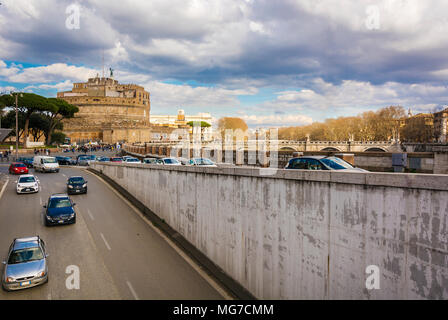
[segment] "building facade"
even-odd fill
[[[83,143],[90,141],[96,141],[105,143],[126,142],[142,142],[151,140],[150,119],[150,93],[146,91],[143,87],[133,84],[121,84],[112,78],[103,78],[97,77],[88,79],[86,83],[74,83],[72,91],[60,92],[57,93],[57,97],[63,99],[69,103],[78,106],[79,112],[75,114],[74,118],[64,120],[64,133],[70,138],[72,142]]]
[[[158,132],[160,128],[187,129],[188,129],[190,134],[192,133],[192,127],[187,123],[192,122],[199,122],[197,123],[205,122],[211,126],[202,128],[201,133],[201,139],[204,141],[208,141],[212,139],[213,129],[211,125],[213,119],[210,113],[200,113],[196,115],[185,115],[184,110],[180,109],[177,115],[152,115],[150,121],[153,128],[153,139],[167,139],[169,135],[160,135]]]
[[[434,113],[434,137],[436,141],[436,142],[443,143],[447,143],[447,126],[448,112],[448,108],[447,108],[442,111]]]

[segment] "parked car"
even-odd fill
[[[29,172],[28,168],[27,167],[24,163],[20,162],[13,162],[9,167],[9,173],[12,174],[28,174]]]
[[[194,158],[189,160],[189,165],[195,166],[208,167],[217,167],[217,166],[214,162],[207,158]]]
[[[68,224],[72,224],[76,223],[76,213],[74,209],[75,204],[72,201],[67,194],[54,194],[49,197],[47,204],[43,206],[46,209],[45,214],[45,225],[48,226],[53,225]]]
[[[110,162],[120,163],[123,162],[123,158],[119,157],[112,157],[110,160]]]
[[[91,162],[95,162],[96,158],[96,156],[94,155],[83,155],[78,158],[78,160],[77,164],[81,166],[86,166],[90,165]]]
[[[21,175],[17,181],[16,190],[17,194],[24,193],[37,193],[39,190],[39,182],[38,178],[31,174],[27,174],[25,175]]]
[[[157,158],[144,158],[143,161],[143,163],[150,164],[156,164],[157,160]]]
[[[11,244],[7,255],[7,260],[2,262],[5,265],[2,277],[2,286],[5,291],[19,290],[40,285],[48,282],[48,266],[47,261],[48,255],[44,241],[38,236],[33,237],[21,238],[14,239],[13,243]]]
[[[27,167],[28,168],[32,168],[33,166],[33,157],[19,157],[17,160],[17,162],[21,162],[25,164]]]
[[[99,162],[110,162],[110,158],[109,157],[101,156],[102,157],[97,157],[96,161]]]
[[[136,158],[132,158],[128,157],[129,158],[126,158],[124,162],[129,163],[141,163],[141,161],[140,160]]]
[[[72,176],[68,178],[67,183],[67,194],[76,194],[87,193],[87,181],[81,176]]]
[[[59,172],[59,165],[55,157],[45,156],[34,156],[33,166],[36,171],[47,172]]]
[[[346,161],[337,157],[333,156],[303,156],[290,159],[288,163],[285,167],[285,169],[293,169],[316,170],[332,170],[354,172],[367,172],[369,171],[360,168],[356,168]]]
[[[59,165],[71,165],[72,163],[72,158],[70,157],[60,156],[56,156],[55,158]]]
[[[176,158],[168,157],[166,158],[158,159],[156,163],[158,164],[165,165],[182,165]]]

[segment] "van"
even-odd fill
[[[55,157],[45,156],[35,156],[33,160],[33,166],[36,171],[45,172],[59,172],[59,166],[58,162]]]

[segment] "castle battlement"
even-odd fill
[[[113,142],[125,140],[132,141],[132,137],[136,136],[133,130],[137,128],[141,129],[150,127],[150,94],[141,86],[134,84],[121,84],[112,78],[96,77],[94,78],[89,78],[87,82],[74,83],[71,91],[58,92],[57,97],[62,99],[71,104],[78,106],[79,112],[75,114],[74,118],[64,120],[64,131],[73,141],[90,140],[101,140],[105,142]],[[103,133],[112,126],[121,128],[131,136],[122,137],[115,139],[112,133],[107,133],[107,140]]]

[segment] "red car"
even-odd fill
[[[29,172],[28,168],[27,167],[24,163],[18,162],[14,162],[10,165],[9,169],[9,173],[12,174],[28,174]]]

